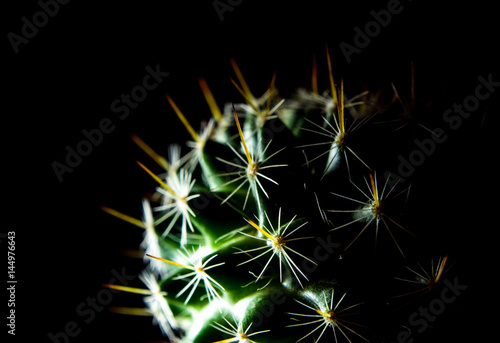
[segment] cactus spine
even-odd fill
[[[159,155],[138,137],[132,138],[159,167],[138,163],[158,184],[156,196],[143,200],[143,218],[139,220],[104,206],[105,211],[144,229],[144,257],[147,267],[140,277],[145,285],[144,290],[112,284],[107,287],[143,294],[148,311],[171,342],[223,342],[366,341],[377,334],[372,327],[392,318],[385,300],[388,295],[369,291],[369,282],[382,283],[388,280],[380,265],[393,263],[397,266],[404,262],[405,254],[400,239],[411,242],[414,233],[400,222],[400,207],[409,192],[385,175],[381,161],[392,153],[370,143],[385,124],[374,123],[374,117],[401,113],[392,109],[399,105],[397,101],[384,108],[375,95],[367,91],[348,99],[344,93],[344,80],[336,87],[329,55],[326,51],[330,87],[323,94],[318,93],[317,74],[314,66],[311,90],[299,89],[290,99],[281,99],[275,85],[276,73],[262,97],[254,97],[235,61],[230,60],[237,80],[230,79],[244,100],[242,103],[227,103],[222,112],[204,80],[199,82],[213,116],[196,131],[171,97],[166,99],[193,139],[187,143],[190,151],[182,157],[179,145],[171,145],[168,158]],[[419,281],[409,280],[430,291],[440,280],[447,260],[446,256],[426,279],[422,272],[410,269]],[[357,275],[375,266],[377,260],[377,268],[365,277]],[[403,112],[414,106],[414,92],[412,86],[410,103]]]

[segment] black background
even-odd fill
[[[29,18],[40,9],[36,1],[23,1],[4,9],[4,76],[2,130],[2,186],[3,204],[1,232],[16,231],[17,308],[16,339],[35,337],[41,342],[49,341],[46,334],[62,331],[69,320],[77,322],[82,332],[70,342],[108,341],[143,342],[161,339],[159,329],[150,326],[151,319],[112,315],[103,310],[88,324],[74,310],[89,297],[94,297],[113,276],[111,271],[126,267],[129,275],[140,271],[140,262],[123,257],[122,250],[136,249],[141,239],[141,230],[126,225],[99,210],[99,206],[105,205],[140,218],[140,197],[155,186],[134,161],[147,158],[130,139],[131,134],[138,134],[159,152],[165,154],[168,143],[185,141],[188,137],[163,96],[169,93],[194,124],[210,115],[197,82],[199,76],[205,77],[219,103],[242,100],[229,82],[231,57],[235,58],[256,95],[265,91],[274,71],[278,71],[277,87],[285,97],[298,86],[309,86],[312,54],[317,54],[321,89],[328,87],[324,45],[329,45],[336,74],[345,78],[346,87],[407,85],[411,61],[415,62],[417,89],[446,108],[473,93],[479,75],[493,74],[494,81],[500,78],[495,71],[495,57],[498,34],[493,5],[458,2],[438,6],[429,1],[402,2],[404,10],[348,64],[338,46],[343,41],[352,44],[355,26],[362,27],[371,20],[370,11],[385,8],[387,1],[370,2],[306,1],[297,2],[245,0],[220,20],[211,1],[86,2],[74,1],[60,6],[59,13],[15,54],[7,38],[9,32],[20,33],[23,15]],[[493,259],[497,229],[496,212],[498,176],[495,172],[498,101],[492,98],[478,110],[419,171],[422,200],[428,202],[428,220],[438,220],[455,232],[448,238],[460,260],[466,262],[470,285],[458,308],[462,310],[426,333],[425,341],[450,341],[465,337],[485,337],[493,328],[490,323],[497,308],[496,265]],[[83,137],[80,131],[96,128],[104,117],[111,118],[117,127],[60,183],[51,167],[53,161],[64,162],[66,145],[75,146]],[[113,101],[142,82],[146,66],[157,66],[171,74],[123,121],[109,109]],[[119,295],[114,298],[112,306],[133,305],[137,298]],[[7,253],[2,240],[2,255]]]

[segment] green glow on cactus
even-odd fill
[[[227,103],[222,112],[204,78],[198,81],[212,116],[198,132],[171,97],[165,97],[191,139],[187,144],[191,150],[182,157],[180,145],[171,144],[168,159],[157,153],[140,138],[133,136],[134,141],[161,169],[160,174],[138,161],[140,166],[158,185],[155,196],[143,200],[143,219],[139,220],[107,207],[103,210],[144,230],[143,250],[148,267],[140,277],[148,289],[109,285],[115,289],[144,295],[146,305],[165,335],[171,342],[232,342],[247,343],[251,342],[346,341],[367,340],[364,334],[365,326],[357,324],[356,311],[361,304],[348,304],[354,298],[337,280],[343,263],[355,254],[345,258],[330,250],[326,256],[316,254],[321,247],[317,239],[351,225],[360,230],[352,241],[342,241],[346,250],[372,225],[377,239],[381,222],[403,256],[403,250],[390,229],[390,224],[412,234],[394,219],[388,205],[403,192],[395,194],[397,183],[388,188],[388,177],[380,190],[370,155],[357,152],[370,144],[356,140],[355,134],[379,111],[371,102],[376,96],[367,91],[350,98],[345,96],[343,78],[337,92],[329,54],[327,50],[329,89],[320,94],[315,60],[311,79],[312,90],[301,89],[289,99],[282,99],[277,90],[275,72],[266,92],[260,97],[254,96],[235,60],[230,61],[237,79],[231,81],[246,103]],[[445,259],[425,282],[437,283],[443,272]],[[266,130],[274,122],[282,123],[286,130],[265,136]],[[328,218],[331,214],[335,221],[343,215],[353,216],[347,223],[336,225]],[[354,177],[365,177],[366,191],[354,183]],[[344,200],[355,204],[357,208],[337,208]],[[121,309],[121,313],[147,313],[137,309]],[[353,156],[357,162],[350,165],[347,156]],[[348,188],[364,197],[360,201]],[[361,248],[360,259],[367,257]],[[197,201],[206,202],[202,207]],[[369,181],[365,176],[368,168]]]

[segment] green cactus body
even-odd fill
[[[245,103],[227,104],[221,112],[203,79],[200,84],[214,117],[197,133],[172,99],[167,96],[168,101],[191,135],[190,152],[182,157],[178,146],[172,146],[169,158],[159,156],[136,136],[134,140],[163,170],[140,164],[158,183],[155,200],[143,199],[144,216],[140,221],[108,208],[104,210],[146,230],[142,246],[148,266],[141,277],[147,288],[139,289],[115,285],[107,286],[145,295],[145,302],[164,334],[171,342],[237,342],[368,341],[373,316],[362,315],[365,299],[360,291],[368,288],[362,277],[356,276],[351,294],[349,275],[361,273],[359,261],[373,257],[373,240],[367,232],[392,244],[385,244],[383,249],[390,252],[391,258],[383,261],[403,260],[404,248],[398,242],[398,237],[410,238],[409,231],[387,210],[399,191],[368,166],[379,167],[376,156],[365,155],[361,131],[378,130],[379,126],[370,123],[372,118],[380,110],[376,105],[376,95],[366,92],[349,99],[344,96],[343,80],[336,90],[328,55],[330,74],[330,89],[320,95],[314,80],[312,91],[302,89],[289,99],[281,99],[275,87],[275,74],[267,91],[259,98],[254,97],[235,62],[231,60],[237,79],[232,81],[244,99]],[[367,296],[370,307],[385,295]],[[387,311],[382,304],[376,316],[383,316]]]

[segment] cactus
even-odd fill
[[[231,60],[236,78],[231,80],[243,99],[241,103],[229,102],[220,110],[206,82],[202,79],[200,85],[213,116],[197,132],[170,96],[166,99],[193,139],[186,144],[191,150],[183,156],[181,146],[172,144],[167,159],[157,153],[136,135],[133,139],[151,159],[138,165],[158,183],[155,195],[142,201],[143,219],[137,219],[104,206],[106,212],[144,229],[144,260],[147,266],[140,276],[145,288],[105,285],[112,288],[143,295],[147,310],[170,342],[353,342],[393,338],[404,326],[404,313],[420,294],[434,291],[442,280],[448,256],[442,256],[428,269],[409,266],[410,275],[403,266],[409,261],[428,258],[421,248],[415,227],[411,227],[411,217],[405,217],[409,191],[385,172],[384,162],[395,158],[394,147],[405,142],[405,137],[390,124],[396,122],[399,128],[416,110],[413,83],[409,102],[396,93],[391,102],[384,104],[379,93],[366,91],[349,98],[344,89],[344,80],[335,83],[328,50],[326,55],[329,87],[320,95],[315,64],[311,89],[300,88],[288,99],[281,98],[275,85],[276,73],[262,96],[254,97],[235,61]],[[121,312],[138,313],[129,309]]]

